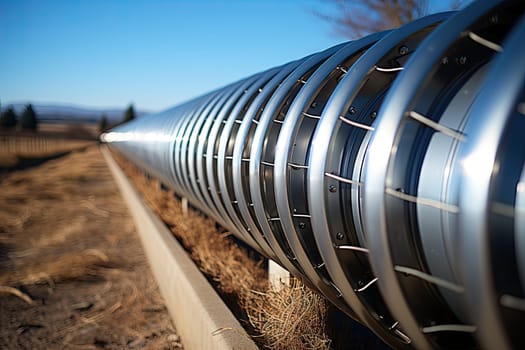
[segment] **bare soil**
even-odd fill
[[[177,349],[182,348],[143,253],[131,219],[96,144],[45,160],[26,169],[4,171],[0,177],[0,349],[126,349],[130,348],[153,349]]]

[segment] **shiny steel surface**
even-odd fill
[[[315,146],[312,151],[308,180],[311,211],[316,214],[312,219],[317,241],[329,270],[353,308],[367,324],[375,324],[386,330],[397,322],[379,298],[374,297],[379,293],[374,274],[368,262],[368,252],[357,249],[344,249],[344,247],[363,248],[367,246],[361,227],[360,198],[362,157],[368,146],[369,134],[373,132],[374,120],[371,116],[378,108],[376,99],[385,93],[398,72],[379,72],[374,67],[392,68],[407,60],[404,56],[412,54],[417,45],[433,26],[449,16],[441,14],[422,19],[388,34],[368,50],[349,70],[335,90],[327,107],[323,113],[312,142]],[[351,198],[355,199],[351,208],[345,212],[347,221],[353,220],[352,227],[348,228],[343,217],[338,217],[337,206],[345,205],[344,200],[350,202]],[[341,121],[341,116],[360,124],[350,125]],[[404,55],[399,54],[400,46],[408,49]],[[325,175],[330,174],[342,177],[343,181]],[[356,167],[346,166],[355,162]],[[368,285],[365,290],[360,289]],[[343,236],[337,237],[340,232]]]
[[[423,18],[391,31],[374,34],[260,73],[160,113],[139,118],[100,136],[103,141],[178,193],[265,256],[277,262],[353,318],[370,328],[391,347],[423,349],[448,348],[520,349],[525,347],[525,106],[525,2],[488,0],[475,2],[460,12],[439,14]]]
[[[309,226],[310,216],[308,209],[305,186],[306,174],[308,170],[306,154],[313,128],[320,116],[316,114],[316,110],[322,110],[333,87],[328,81],[337,82],[342,73],[338,65],[351,65],[363,51],[381,37],[382,33],[347,44],[322,63],[308,79],[308,83],[302,86],[289,108],[279,130],[273,159],[271,160],[274,164],[273,171],[276,205],[279,218],[285,234],[285,238],[295,257],[300,261],[302,266],[309,263],[312,267],[310,279],[329,285],[334,285],[324,267]],[[304,127],[297,131],[300,126]]]
[[[523,347],[523,312],[525,308],[524,290],[519,273],[525,267],[518,263],[516,254],[523,254],[523,242],[519,242],[519,222],[523,222],[523,212],[519,213],[519,197],[522,193],[523,168],[525,164],[525,140],[524,136],[525,118],[520,107],[525,99],[525,64],[525,46],[522,39],[525,34],[525,23],[523,19],[507,40],[502,41],[503,50],[512,54],[497,57],[482,89],[475,101],[468,115],[469,120],[464,130],[469,142],[463,143],[458,152],[458,166],[460,170],[459,206],[467,208],[459,213],[460,231],[462,235],[456,257],[464,282],[469,319],[476,322],[480,336],[488,348],[493,347],[515,349]]]
[[[461,321],[453,311],[451,303],[444,302],[443,298],[452,298],[435,288],[445,289],[447,294],[455,294],[456,298],[462,298],[464,288],[461,283],[445,275],[435,275],[428,266],[434,259],[419,248],[426,242],[416,224],[426,225],[424,219],[415,213],[419,207],[431,207],[444,217],[457,215],[458,207],[452,202],[443,202],[441,198],[426,197],[424,192],[418,193],[418,184],[424,184],[425,179],[421,177],[421,163],[431,137],[441,135],[460,141],[453,132],[437,132],[436,126],[444,126],[446,131],[453,131],[461,123],[446,125],[441,119],[443,111],[467,78],[496,53],[472,41],[464,33],[471,31],[493,32],[503,36],[504,32],[499,21],[494,23],[490,20],[500,6],[497,1],[483,1],[472,4],[467,10],[457,13],[432,33],[406,64],[411,69],[405,69],[395,81],[381,108],[365,164],[364,192],[364,214],[369,248],[381,254],[370,254],[373,268],[381,278],[377,282],[395,318],[405,320],[405,330],[419,348],[427,348],[437,345],[451,347],[453,343],[470,344],[474,327]],[[435,325],[451,325],[450,329],[457,329],[462,331],[421,333],[421,328],[436,331]],[[434,173],[443,174],[448,180],[447,168],[439,168],[437,161],[432,167],[431,177]],[[446,183],[434,181],[432,192],[439,194],[445,190]],[[446,236],[441,232],[435,232],[432,238],[446,241]],[[429,119],[423,119],[427,124],[413,118],[412,111]],[[447,264],[446,257],[440,257],[441,265]],[[440,252],[439,247],[431,246],[432,252]],[[442,57],[449,57],[451,62],[444,61]],[[457,118],[463,118],[462,114],[453,114]],[[417,278],[432,275],[431,279]],[[435,227],[434,223],[429,223],[429,227]],[[457,241],[458,230],[454,232]],[[509,11],[508,17],[515,15]]]

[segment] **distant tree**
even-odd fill
[[[131,103],[126,110],[125,110],[123,118],[123,123],[133,120],[136,117],[133,105]]]
[[[331,13],[315,13],[321,18],[330,23],[334,28],[337,34],[350,39],[356,39],[368,34],[398,27],[425,15],[428,9],[428,0],[364,0],[360,1],[352,0],[328,0],[334,9]]]
[[[108,128],[109,127],[108,123],[108,119],[106,115],[102,115],[102,116],[99,122],[99,132],[101,133],[105,132]]]
[[[36,131],[38,126],[37,116],[31,104],[28,104],[25,108],[19,119],[18,124],[19,129],[31,130]]]
[[[326,12],[314,12],[317,16],[326,21],[333,27],[337,35],[350,39],[357,39],[368,34],[395,28],[428,14],[428,0],[324,0],[333,10]],[[457,10],[473,1],[471,0],[453,0],[449,5],[449,10]]]
[[[8,107],[0,116],[0,127],[2,128],[9,129],[15,127],[17,123],[17,117],[15,112],[13,108],[12,107]]]

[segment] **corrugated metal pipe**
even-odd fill
[[[523,1],[476,1],[460,12],[431,15],[391,31],[374,34],[326,50],[252,76],[155,115],[142,117],[104,134],[102,140],[166,184],[255,249],[283,266],[356,320],[369,327],[390,346],[401,349],[466,348],[502,349],[525,348],[525,23]]]

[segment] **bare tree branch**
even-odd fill
[[[317,16],[331,24],[338,35],[351,39],[355,39],[371,33],[399,27],[404,24],[412,21],[426,14],[428,6],[427,0],[365,0],[361,1],[355,0],[328,0],[331,4],[334,10],[329,13],[325,13],[315,12]]]

